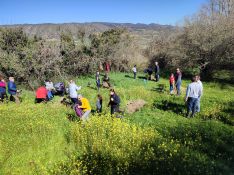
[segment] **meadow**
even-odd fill
[[[204,92],[201,102],[201,112],[194,117],[189,119],[185,117],[185,105],[183,99],[188,80],[182,82],[183,91],[181,96],[169,95],[169,80],[161,78],[159,83],[152,81],[144,81],[141,77],[136,80],[132,79],[132,74],[124,73],[110,73],[111,83],[121,99],[121,109],[126,112],[126,104],[132,100],[142,99],[147,102],[144,108],[132,114],[125,113],[122,119],[113,118],[109,115],[108,100],[109,91],[101,88],[100,92],[103,96],[103,115],[93,114],[88,122],[83,123],[76,118],[73,110],[59,103],[62,97],[56,97],[46,104],[34,104],[34,93],[23,89],[22,96],[23,102],[19,105],[12,103],[6,103],[0,104],[0,174],[102,174],[217,174],[234,174],[234,152],[234,106],[234,87],[230,84],[221,84],[217,82],[203,82]],[[79,93],[89,99],[94,110],[97,93],[94,76],[78,77],[75,82],[83,87]],[[159,84],[165,84],[165,91],[161,92],[158,90]],[[67,116],[73,116],[73,120],[69,120]]]

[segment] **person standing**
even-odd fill
[[[158,63],[159,62],[155,62],[155,78],[157,83],[159,80],[159,73],[160,69]]]
[[[91,107],[89,101],[81,95],[78,95],[78,100],[81,101],[81,105],[78,105],[78,108],[82,109],[84,113],[83,114],[81,118],[81,119],[85,121],[88,120],[89,115],[91,112]]]
[[[153,70],[150,65],[147,69],[148,76],[148,80],[152,80],[151,79],[153,72]]]
[[[69,95],[71,99],[71,101],[75,104],[79,103],[78,102],[78,98],[77,100],[78,95],[77,90],[78,92],[81,88],[81,86],[77,86],[73,80],[70,80],[69,87],[68,92],[69,90]]]
[[[175,85],[175,78],[173,73],[171,73],[171,75],[169,79],[170,89],[170,95],[174,94],[173,93],[173,92]]]
[[[8,88],[8,92],[10,95],[10,101],[15,101],[16,103],[20,103],[20,101],[17,95],[17,91],[18,93],[16,85],[14,81],[14,77],[9,77]]]
[[[132,69],[134,75],[134,79],[136,79],[137,69],[135,64],[134,67]]]
[[[96,84],[98,92],[99,92],[101,85],[100,74],[98,70],[96,73]]]
[[[187,112],[186,116],[189,118],[190,117],[190,113],[191,113],[191,117],[194,117],[196,112],[196,108],[197,106],[198,100],[201,96],[202,91],[201,87],[197,82],[196,77],[193,77],[192,79],[192,83],[189,84],[186,91],[185,102],[187,102]]]
[[[178,67],[176,71],[175,82],[177,93],[178,97],[181,93],[181,89],[182,79],[182,74],[179,68]]]
[[[110,63],[108,62],[106,62],[105,65],[105,69],[107,73],[109,73],[111,69],[110,67]]]
[[[203,94],[203,85],[200,79],[200,77],[198,74],[196,77],[197,82],[201,89],[201,95],[198,99],[197,105],[196,108],[196,112],[200,112],[200,103],[201,97]]]
[[[97,113],[101,113],[102,111],[102,102],[103,100],[101,95],[99,93],[97,97],[98,97],[96,104],[96,107]]]
[[[111,89],[110,92],[110,100],[108,106],[109,107],[110,105],[111,109],[111,114],[112,116],[115,112],[119,112],[120,100],[119,96],[115,93],[114,89]]]

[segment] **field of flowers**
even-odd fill
[[[204,83],[204,96],[201,103],[202,108],[200,113],[195,118],[189,119],[184,117],[185,109],[183,99],[183,95],[180,97],[168,95],[168,79],[161,79],[159,83],[139,79],[135,80],[131,78],[132,74],[113,73],[109,76],[117,93],[121,98],[121,109],[125,111],[127,102],[131,100],[144,99],[147,103],[143,109],[133,114],[125,113],[123,119],[112,118],[109,114],[108,104],[108,90],[102,88],[100,92],[103,96],[104,110],[102,115],[93,114],[88,122],[83,123],[77,119],[72,121],[68,120],[68,116],[74,116],[74,112],[69,108],[59,103],[61,97],[56,97],[53,101],[46,104],[34,104],[34,96],[32,92],[24,90],[22,95],[23,101],[19,106],[12,103],[0,104],[0,174],[115,174],[234,174],[234,152],[234,115],[234,103],[233,99],[234,93],[234,86],[215,83]],[[95,81],[93,77],[79,77],[76,82],[82,86],[81,94],[89,99],[94,110],[97,93],[95,86]],[[158,84],[166,84],[165,92],[158,92]],[[183,85],[184,89],[189,82],[184,80]],[[91,87],[87,85],[91,82]]]

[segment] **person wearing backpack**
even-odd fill
[[[111,114],[112,116],[115,112],[119,112],[120,100],[119,96],[116,94],[114,89],[111,89],[110,92],[110,100],[108,106],[109,107],[110,105],[111,109]]]

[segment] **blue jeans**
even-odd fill
[[[200,112],[200,98],[198,98],[196,108],[196,112]]]
[[[191,111],[192,113],[191,117],[195,117],[194,116],[196,112],[196,109],[198,101],[198,98],[189,97],[187,101],[187,116],[188,118]]]
[[[132,73],[134,74],[134,79],[136,79],[136,72]]]
[[[160,78],[159,74],[155,74],[155,78],[157,83],[159,80],[159,76]]]
[[[181,86],[181,82],[178,82],[176,83],[177,95],[180,95],[181,93],[181,88],[180,90]]]
[[[170,90],[169,88],[170,92],[171,94],[173,90],[173,85],[171,83],[170,86]]]
[[[71,98],[71,101],[74,103],[72,104],[77,104],[78,102],[78,98]]]
[[[53,91],[48,91],[47,94],[48,100],[52,100],[53,97],[52,92]]]

